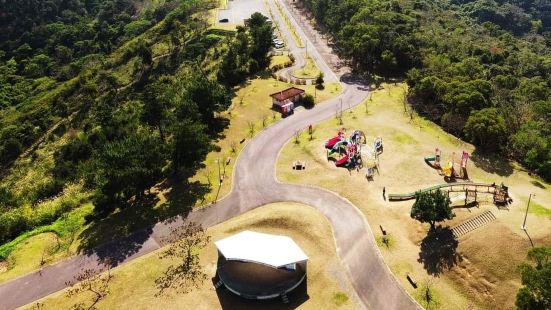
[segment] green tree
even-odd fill
[[[168,117],[168,110],[170,109],[173,96],[172,85],[168,79],[160,79],[146,86],[143,95],[143,102],[144,104],[141,116],[141,120],[147,124],[158,129],[162,141],[165,142],[165,137],[163,129],[163,124]]]
[[[495,151],[500,150],[507,136],[507,131],[504,118],[496,108],[486,108],[479,111],[473,111],[467,120],[464,130],[465,133],[470,140],[472,142],[482,149],[489,151]]]
[[[440,190],[434,190],[436,191],[421,192],[416,194],[416,200],[412,207],[410,216],[415,219],[423,223],[429,223],[431,232],[435,227],[435,223],[440,221],[452,219],[455,215],[452,210],[450,198]]]
[[[214,81],[211,81],[201,74],[196,74],[195,76],[191,77],[186,89],[187,96],[191,101],[195,102],[200,113],[204,123],[208,125],[212,125],[214,120],[214,112],[220,112],[230,106],[231,102],[231,98],[229,95],[227,90],[222,86]]]
[[[515,303],[518,309],[526,310],[547,309],[551,308],[551,248],[547,247],[538,247],[530,249],[526,258],[535,263],[535,266],[525,263],[518,267],[521,274],[521,279],[523,286],[518,292]]]
[[[315,101],[314,97],[310,94],[306,94],[301,100],[301,102],[305,108],[309,109],[315,106]]]
[[[172,157],[172,165],[176,174],[180,168],[190,169],[196,168],[212,148],[212,146],[209,138],[205,133],[205,128],[203,125],[187,120],[185,120],[175,125],[173,136],[171,149]]]
[[[251,59],[255,60],[258,66],[253,72],[266,68],[269,64],[269,60],[268,53],[270,51],[272,43],[272,37],[273,33],[271,25],[266,22],[267,18],[260,13],[256,12],[257,13],[252,14],[248,22],[249,30],[251,38]]]
[[[316,84],[315,86],[316,88],[321,90],[324,89],[324,77],[323,72],[320,72],[318,76],[316,77],[315,84]]]
[[[146,134],[135,134],[119,140],[107,143],[99,154],[96,159],[98,168],[97,174],[98,192],[95,198],[95,203],[99,213],[106,213],[114,209],[119,203],[123,206],[131,198],[135,196],[139,199],[143,195],[144,191],[154,185],[160,178],[162,174],[162,168],[165,163],[165,157],[163,147],[159,140]]]

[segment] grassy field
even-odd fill
[[[380,225],[392,236],[389,247],[379,240],[380,248],[386,262],[402,285],[422,304],[428,308],[451,309],[464,309],[470,307],[508,309],[513,308],[516,292],[520,285],[520,277],[515,268],[524,260],[531,245],[551,245],[551,223],[550,210],[546,202],[551,201],[550,185],[531,177],[513,163],[479,155],[471,145],[445,133],[436,125],[419,117],[405,113],[402,101],[405,85],[385,85],[384,89],[373,92],[371,99],[349,111],[344,112],[342,125],[334,118],[314,126],[314,139],[310,141],[307,135],[302,136],[299,144],[289,142],[284,148],[278,161],[278,178],[285,182],[317,185],[331,190],[351,200],[365,215],[377,238],[381,240]],[[464,208],[461,202],[465,194],[451,196],[456,206],[454,219],[442,225],[454,226],[489,209],[496,216],[496,220],[460,238],[456,247],[450,242],[450,252],[431,252],[427,236],[428,227],[410,218],[409,214],[412,201],[392,203],[384,200],[382,193],[384,187],[387,193],[406,193],[445,182],[437,172],[424,163],[423,157],[434,154],[436,146],[442,150],[442,160],[446,161],[465,150],[473,155],[467,166],[470,177],[474,182],[503,182],[509,186],[514,203],[506,209],[499,209],[493,205],[491,196],[478,195],[480,206],[476,208]],[[384,150],[379,159],[379,172],[375,174],[373,181],[367,181],[363,171],[350,171],[337,167],[327,159],[323,142],[336,135],[338,128],[347,128],[349,133],[355,129],[363,130],[367,134],[369,144],[376,137],[383,137]],[[529,193],[534,193],[527,221],[528,235],[518,228],[522,223]],[[305,160],[308,170],[296,171],[289,168],[295,160]],[[425,303],[424,287],[429,286],[434,298],[430,304]],[[413,289],[406,279],[406,274],[410,274],[418,283],[418,289]]]
[[[171,262],[158,259],[162,249],[117,268],[113,270],[114,277],[111,282],[109,295],[97,305],[99,309],[257,309],[329,309],[356,309],[356,302],[350,288],[350,284],[336,254],[331,228],[327,220],[311,207],[292,203],[280,203],[261,207],[206,230],[211,237],[211,242],[200,252],[203,271],[210,277],[215,276],[217,252],[213,242],[246,229],[263,232],[290,236],[310,258],[308,264],[307,291],[303,293],[304,287],[298,289],[296,293],[289,294],[291,304],[285,305],[278,299],[271,301],[251,301],[240,298],[223,289],[215,290],[209,277],[199,288],[187,294],[172,294],[156,297],[157,289],[154,283],[155,279],[160,276]],[[69,309],[73,305],[88,298],[85,294],[68,298],[64,290],[39,301],[43,309]],[[36,303],[26,307],[31,309]]]
[[[277,55],[271,57],[271,61],[269,67],[270,69],[277,66],[280,66],[291,63],[291,60],[289,56],[287,55]]]
[[[298,69],[293,72],[293,76],[297,77],[298,78],[315,78],[319,75],[321,71],[320,70],[317,66],[315,62],[311,57],[307,56],[306,59],[306,64],[302,68]]]

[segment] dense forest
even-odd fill
[[[139,1],[135,0],[27,0],[23,1],[1,1],[3,10],[0,18],[0,95],[0,245],[31,229],[52,223],[90,199],[94,205],[93,218],[103,218],[115,210],[146,203],[149,189],[164,179],[172,178],[185,183],[213,147],[213,143],[227,122],[216,115],[231,104],[232,87],[242,82],[249,76],[265,69],[269,62],[268,53],[271,45],[272,29],[261,14],[255,12],[246,28],[238,27],[238,31],[223,31],[209,28],[210,11],[219,3],[203,0]],[[0,251],[0,259],[9,253]]]
[[[409,86],[408,100],[419,113],[438,123],[446,130],[475,144],[479,152],[489,154],[498,153],[512,157],[547,180],[551,180],[551,3],[544,0],[474,0],[432,1],[416,0],[302,0],[298,4],[305,6],[323,28],[332,34],[339,52],[347,59],[355,70],[376,81],[383,79],[406,79]]]

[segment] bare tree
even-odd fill
[[[312,141],[314,138],[315,128],[311,125],[310,124],[308,131],[309,136],[309,140]]]
[[[174,242],[161,254],[160,258],[172,260],[177,259],[179,263],[169,266],[162,276],[156,279],[155,283],[159,291],[155,294],[158,296],[171,292],[182,293],[187,293],[194,288],[198,288],[207,277],[200,264],[199,250],[205,247],[209,242],[210,238],[201,226],[192,222],[185,224],[173,229],[170,237],[164,240],[166,242]]]
[[[302,134],[302,130],[296,130],[294,136],[294,140],[295,144],[299,144],[300,142],[300,138]]]
[[[435,299],[433,295],[432,286],[434,285],[435,279],[436,278],[430,277],[426,280],[426,285],[424,289],[424,294],[423,298],[426,303],[426,309],[438,309],[439,305],[439,302]]]
[[[38,302],[34,304],[33,304],[31,308],[29,309],[36,310],[41,310],[45,309],[45,305],[42,303]]]
[[[207,169],[205,170],[205,174],[209,188],[212,186],[211,179],[211,171]]]
[[[404,90],[402,97],[402,100],[404,111],[405,112],[407,113],[407,109],[408,99],[407,92]]]
[[[263,115],[262,118],[262,127],[265,128],[267,124],[267,119],[269,118],[265,115]]]
[[[79,274],[75,276],[74,281],[65,283],[70,286],[67,292],[67,297],[72,298],[78,295],[85,296],[91,296],[90,299],[76,303],[71,308],[75,310],[81,310],[88,309],[86,310],[96,309],[99,302],[110,294],[109,284],[113,277],[111,273],[111,263],[105,263],[104,265],[107,269],[107,273],[98,273],[99,270],[90,268],[82,270]]]
[[[249,130],[249,133],[250,137],[253,137],[255,132],[255,126],[254,122],[250,121],[247,121],[247,125]]]
[[[338,107],[335,113],[335,117],[338,122],[339,125],[343,125],[343,120],[342,109],[341,111]]]

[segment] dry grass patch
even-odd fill
[[[290,294],[290,305],[284,305],[278,300],[260,302],[245,300],[234,295],[223,289],[215,290],[211,281],[207,280],[199,288],[187,294],[172,294],[155,298],[156,289],[154,281],[166,268],[170,262],[159,259],[160,250],[114,269],[110,289],[111,293],[97,305],[102,309],[260,309],[326,309],[330,308],[351,309],[357,308],[345,273],[337,257],[332,232],[328,222],[322,215],[309,206],[292,203],[277,203],[258,208],[207,230],[212,240],[200,253],[204,273],[214,277],[216,266],[217,252],[213,242],[243,230],[250,229],[261,232],[286,235],[291,237],[305,252],[309,257],[307,284],[307,295]],[[46,309],[67,309],[87,296],[66,297],[66,291],[61,291],[38,302]]]

